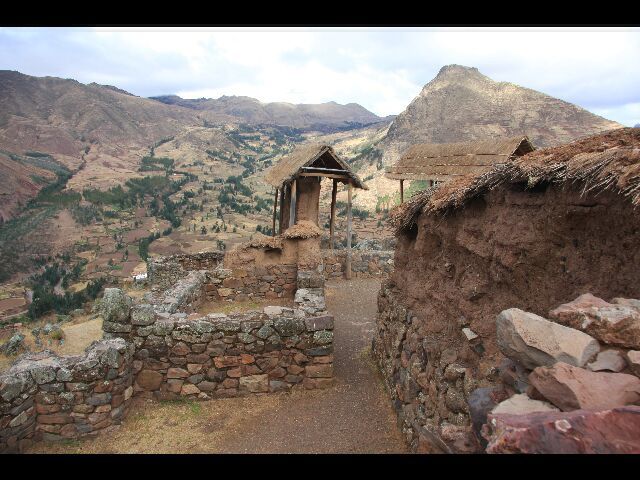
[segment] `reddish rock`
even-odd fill
[[[526,453],[549,454],[594,453],[640,453],[640,406],[627,406],[604,411],[584,410],[576,410],[572,412],[542,412],[525,415],[490,414],[488,422],[483,428],[483,434],[488,441],[487,453]]]
[[[141,370],[136,379],[137,384],[143,389],[148,391],[157,390],[160,386],[162,382],[163,378],[162,374],[156,371],[152,370]]]
[[[192,374],[196,374],[200,372],[203,368],[203,365],[201,364],[187,364],[187,368],[188,372]]]
[[[280,378],[284,377],[287,373],[287,372],[284,368],[280,367],[276,367],[268,373],[269,378]]]
[[[174,345],[174,346],[171,351],[173,355],[180,356],[184,356],[190,353],[191,353],[191,351],[188,345],[184,342],[179,342]]]
[[[191,395],[198,394],[201,392],[200,391],[197,386],[196,386],[192,384],[185,384],[182,386],[181,393],[183,395]]]
[[[66,413],[57,413],[55,414],[44,414],[38,415],[38,423],[45,424],[60,424],[73,423],[73,417]]]
[[[208,354],[204,353],[199,353],[201,354],[188,354],[186,358],[188,363],[194,363],[203,364],[209,361],[210,358]]]
[[[254,363],[255,359],[256,358],[252,355],[248,354],[241,354],[240,356],[242,365],[243,364],[249,364]]]
[[[305,368],[297,365],[291,365],[287,368],[287,372],[291,374],[297,375],[303,372]]]
[[[45,405],[36,403],[36,410],[38,414],[50,414],[58,412],[61,408],[60,406],[55,404],[53,405]]]
[[[608,409],[640,402],[640,379],[632,375],[617,373],[593,372],[560,362],[551,367],[538,367],[529,375],[530,384],[547,399],[564,411],[569,411],[579,409]]]
[[[60,431],[60,435],[63,437],[68,438],[72,438],[76,436],[77,434],[76,426],[73,424],[67,424],[62,427]]]
[[[609,303],[590,294],[583,294],[571,302],[561,305],[549,313],[550,318],[560,323],[582,331],[607,344],[631,348],[640,348],[640,311],[636,308],[621,303],[615,304]],[[620,301],[625,299],[616,299]]]
[[[173,379],[169,379],[167,382],[167,389],[169,392],[176,393],[180,393],[184,382],[183,380]]]
[[[239,366],[241,363],[241,357],[237,356],[225,356],[221,357],[214,357],[214,363],[216,368],[220,368],[234,366]]]
[[[181,368],[177,368],[175,367],[173,368],[169,368],[167,372],[167,378],[186,378],[190,376],[189,372],[188,371]]]
[[[313,363],[316,364],[321,364],[332,363],[333,361],[333,355],[327,355],[325,356],[317,356],[313,358]]]
[[[229,369],[227,372],[228,377],[234,378],[238,378],[242,376],[242,369],[240,368],[232,368],[234,369]]]
[[[238,387],[239,383],[238,379],[232,378],[226,378],[222,383],[223,390],[224,389],[234,389]]]

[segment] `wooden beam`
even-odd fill
[[[401,204],[403,203],[404,193],[403,184],[404,180],[401,179],[400,182],[400,190]]]
[[[289,227],[294,226],[296,219],[295,220],[296,213],[296,200],[297,180],[293,180],[291,184],[291,189],[290,208],[289,223]]]
[[[352,193],[353,187],[350,182],[348,185],[348,193],[347,216],[347,252],[345,270],[346,275],[346,279],[350,280],[352,272],[351,271],[351,259],[352,223]]]
[[[276,214],[278,203],[278,188],[276,188],[274,198],[274,205],[272,223],[272,236],[275,237],[276,233]]]
[[[320,167],[302,167],[302,170],[306,171],[310,171],[331,172],[348,173],[347,170],[341,169],[322,168]]]
[[[330,221],[330,243],[331,249],[335,249],[334,240],[335,216],[335,212],[337,191],[337,186],[338,182],[334,178],[333,182],[331,202]]]
[[[337,179],[342,179],[346,181],[350,180],[351,177],[343,175],[332,174],[314,173],[301,173],[297,176],[302,177],[316,177],[320,178],[321,177]]]
[[[283,225],[282,226],[283,220],[283,210],[286,186],[283,185],[283,186],[280,191],[280,202],[279,223],[279,233],[282,234],[283,228],[282,229]]]

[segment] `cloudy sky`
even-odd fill
[[[94,82],[113,85],[140,96],[175,94],[188,98],[246,95],[268,102],[316,103],[330,101],[341,103],[357,102],[378,115],[399,114],[443,65],[454,63],[474,67],[495,80],[513,82],[576,104],[605,117],[631,126],[640,122],[640,28],[267,28],[0,28],[0,69],[16,70],[30,75],[72,78],[85,83]]]

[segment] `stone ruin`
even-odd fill
[[[484,450],[489,453],[640,453],[640,367],[640,300],[615,298],[609,303],[588,293],[549,312],[549,319],[515,308],[504,310],[496,318],[494,326],[497,345],[505,359],[490,368],[485,379],[479,379],[473,369],[466,366],[460,352],[453,349],[442,350],[438,361],[433,352],[437,346],[434,340],[417,343],[411,314],[389,289],[383,289],[379,298],[378,332],[374,340],[374,353],[385,380],[409,443],[415,451],[425,453],[474,453]],[[467,327],[459,332],[470,347],[480,350],[482,339]]]
[[[150,290],[139,303],[116,288],[107,288],[98,306],[103,319],[103,340],[95,342],[81,356],[59,357],[49,351],[21,356],[10,370],[0,376],[0,452],[20,451],[34,441],[73,438],[96,433],[121,422],[128,411],[132,397],[160,399],[189,398],[202,400],[243,395],[328,387],[333,382],[333,318],[325,309],[323,262],[317,237],[297,242],[291,239],[286,252],[288,263],[273,252],[274,248],[246,247],[232,256],[229,269],[218,252],[153,259],[149,262]],[[294,307],[268,306],[261,311],[227,315],[220,313],[201,315],[194,313],[204,299],[222,302],[252,298],[278,298],[290,296]],[[304,262],[299,261],[298,252],[304,254]]]

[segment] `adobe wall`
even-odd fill
[[[319,204],[320,192],[321,188],[320,177],[300,177],[297,179],[296,194],[296,223],[302,220],[308,220],[318,225]],[[290,195],[290,189],[286,187],[284,198],[279,210],[282,212],[283,232],[288,228],[289,224],[290,204],[291,200]]]
[[[476,388],[496,385],[498,372],[495,366],[504,358],[498,350],[495,337],[495,318],[503,310],[514,307],[543,316],[556,306],[570,301],[586,292],[608,300],[616,297],[637,298],[640,294],[640,218],[627,201],[610,192],[581,198],[578,191],[553,188],[525,192],[520,185],[496,189],[442,219],[423,215],[418,220],[417,230],[400,236],[394,259],[395,270],[379,291],[377,329],[372,347],[408,439],[417,451],[440,451],[471,452],[479,449],[471,434],[468,404],[468,394]],[[477,338],[465,336],[462,328],[468,328]]]

